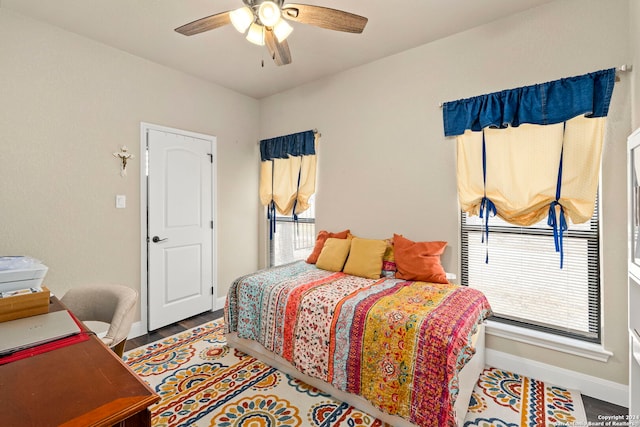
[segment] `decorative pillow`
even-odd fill
[[[306,262],[311,264],[315,264],[322,249],[326,240],[330,238],[346,239],[350,234],[350,230],[348,229],[341,232],[336,233],[332,233],[325,230],[322,230],[318,233],[313,251],[306,260]]]
[[[343,270],[347,274],[373,279],[380,278],[381,274],[383,256],[387,247],[387,242],[384,240],[380,240],[357,238],[352,238],[349,255]]]
[[[383,256],[382,273],[381,275],[384,277],[393,278],[397,269],[396,267],[394,251],[393,242],[393,238],[389,239],[386,239],[387,247]]]
[[[341,271],[349,254],[351,245],[351,239],[327,238],[317,260],[316,265],[318,268],[331,271]]]
[[[438,283],[448,283],[445,272],[440,261],[440,255],[444,252],[447,242],[440,241],[428,242],[415,242],[405,238],[401,235],[394,234],[394,251],[397,270],[395,277],[400,279]]]

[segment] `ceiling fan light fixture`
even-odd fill
[[[254,15],[252,11],[249,7],[245,6],[235,10],[230,13],[231,22],[237,31],[244,33],[254,21]]]
[[[293,31],[293,27],[284,20],[280,19],[273,28],[274,34],[278,41],[278,42],[282,43]]]
[[[254,22],[250,26],[246,38],[250,42],[260,46],[264,46],[265,42],[264,27]]]
[[[279,66],[292,63],[290,48],[287,39],[294,29],[285,21],[291,21],[336,31],[352,33],[361,33],[369,20],[365,17],[340,10],[319,6],[300,4],[285,4],[286,0],[241,0],[245,4],[237,9],[218,13],[198,19],[176,28],[175,31],[186,36],[191,36],[232,24],[239,32],[243,33],[248,41],[259,46],[266,46],[272,59]]]
[[[280,19],[281,13],[279,8],[277,4],[271,1],[263,1],[260,5],[258,9],[258,16],[261,23],[265,26],[269,27],[273,27]]]

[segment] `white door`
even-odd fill
[[[213,149],[214,141],[169,131],[149,129],[147,135],[148,165],[148,216],[147,225],[148,269],[148,330],[154,330],[186,318],[213,309]]]

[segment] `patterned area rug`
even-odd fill
[[[161,396],[160,402],[151,407],[153,426],[162,427],[194,426],[199,427],[279,427],[299,426],[332,427],[387,426],[382,422],[303,383],[253,358],[227,346],[223,334],[223,319],[215,321],[126,353],[123,360]],[[586,424],[586,417],[579,393],[542,383],[526,377],[488,367],[482,374],[473,393],[464,426],[481,427],[556,426]]]
[[[480,427],[559,426],[570,426],[587,425],[587,420],[582,400],[580,393],[544,383],[531,378],[493,368],[487,368],[481,375],[471,397],[469,408],[464,425],[466,427]]]

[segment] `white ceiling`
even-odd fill
[[[400,0],[394,1],[320,0],[298,1],[304,3],[344,10],[367,17],[369,21],[362,34],[343,33],[292,22],[294,30],[288,40],[293,60],[292,64],[279,67],[274,64],[265,48],[251,44],[230,25],[190,37],[175,33],[174,28],[200,18],[240,7],[242,0],[1,0],[1,7],[54,25],[144,58],[190,74],[258,99],[354,67],[424,44],[428,42],[556,0]]]

